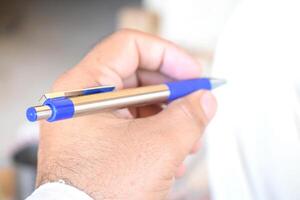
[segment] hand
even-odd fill
[[[169,191],[175,176],[182,174],[182,163],[195,146],[209,121],[214,115],[216,108],[215,98],[207,91],[200,91],[168,104],[163,110],[159,104],[140,108],[132,108],[94,114],[52,123],[42,122],[38,159],[37,185],[61,179],[85,192],[95,199],[164,199]],[[124,30],[116,33],[107,38],[98,45],[76,66],[61,76],[55,83],[53,87],[55,91],[111,84],[116,85],[118,89],[129,87],[137,87],[142,85],[155,84],[174,79],[183,79],[199,77],[201,73],[201,67],[189,56],[185,52],[169,42],[144,33],[128,30]]]

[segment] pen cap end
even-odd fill
[[[37,121],[37,112],[35,108],[33,107],[31,107],[27,109],[26,114],[27,118],[30,122],[34,122]]]

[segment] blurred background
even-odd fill
[[[0,0],[0,87],[2,95],[0,102],[0,109],[2,114],[0,118],[1,131],[0,136],[0,199],[23,199],[31,193],[34,188],[36,153],[38,142],[38,129],[37,124],[27,124],[24,113],[27,107],[38,102],[41,95],[48,91],[53,81],[62,73],[79,62],[86,53],[99,41],[116,30],[122,28],[132,28],[155,34],[172,41],[185,48],[194,56],[205,64],[205,74],[209,76],[211,64],[213,60],[215,45],[224,25],[236,6],[241,0],[141,0],[100,0],[96,1],[46,0],[29,0],[25,1],[11,0]],[[209,199],[209,190],[208,186],[204,152],[206,148],[201,152],[197,153],[197,159],[187,160],[189,169],[185,177],[176,184],[169,199]]]

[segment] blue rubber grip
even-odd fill
[[[73,102],[69,99],[64,97],[57,97],[59,98],[55,98],[47,99],[44,103],[44,105],[46,105],[50,107],[52,111],[52,113],[51,117],[46,120],[50,122],[51,122],[64,119],[72,118],[74,115],[74,106]]]
[[[178,81],[166,83],[170,91],[170,96],[168,97],[168,101],[172,101],[189,94],[198,90],[211,90],[211,84],[209,79],[207,78],[199,78],[195,79],[192,79],[188,80]]]

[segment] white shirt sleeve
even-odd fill
[[[47,183],[42,185],[33,192],[30,196],[25,199],[27,200],[93,200],[92,198],[82,191],[72,186],[65,184],[61,182],[54,182],[52,183]]]

